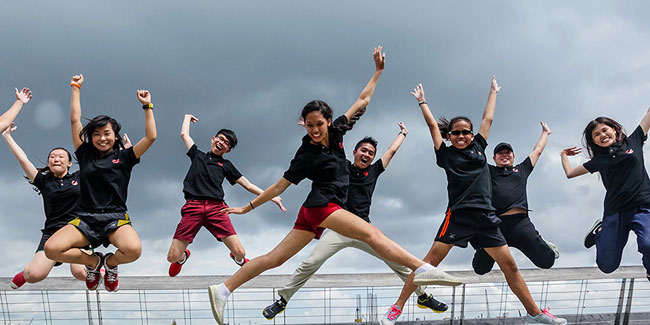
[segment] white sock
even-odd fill
[[[225,299],[227,299],[231,293],[227,287],[226,287],[224,283],[222,283],[218,285],[219,290],[219,294]]]
[[[422,273],[427,271],[435,269],[435,267],[428,263],[424,263],[423,265],[419,267],[414,271],[416,275],[417,274]]]
[[[240,260],[238,260],[235,258],[236,263],[238,264],[242,264],[244,262],[245,258],[244,257]]]
[[[187,255],[186,252],[183,252],[183,259],[181,261],[177,262],[182,265],[183,264],[185,263],[187,259]]]

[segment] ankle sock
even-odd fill
[[[231,293],[227,287],[226,288],[225,283],[222,283],[218,285],[219,290],[219,294],[224,298],[227,299]]]

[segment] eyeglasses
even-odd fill
[[[473,133],[469,130],[465,129],[466,130],[458,130],[450,131],[449,134],[456,136],[462,135],[461,134],[465,136],[470,134]]]
[[[217,138],[219,140],[223,143],[230,148],[230,141],[228,141],[228,139],[224,136],[219,135]]]

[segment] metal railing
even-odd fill
[[[208,285],[223,282],[228,276],[182,276],[177,278],[161,277],[121,277],[120,292],[86,291],[82,282],[69,278],[49,278],[37,284],[26,284],[22,289],[0,291],[0,321],[9,324],[214,324],[206,289]],[[277,299],[277,288],[288,282],[289,275],[262,275],[249,282],[230,296],[226,310],[226,321],[231,324],[293,324],[376,323],[389,305],[393,303],[399,295],[403,283],[393,274],[325,274],[314,276],[291,300],[286,311],[269,322],[261,316],[261,309]],[[572,324],[650,324],[650,282],[645,279],[645,270],[641,267],[623,267],[611,274],[604,274],[595,268],[556,268],[548,270],[534,269],[521,270],[533,297],[540,307],[551,306],[554,314],[567,317]],[[495,271],[481,277],[469,271],[450,272],[451,274],[464,280],[465,284],[454,288],[438,287],[427,289],[435,298],[450,305],[448,312],[438,314],[417,307],[416,299],[413,295],[403,310],[400,322],[415,324],[469,324],[477,322],[492,324],[507,324],[520,321],[525,312],[522,306],[506,285],[502,273]],[[10,278],[0,278],[0,287],[9,288]]]

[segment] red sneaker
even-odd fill
[[[190,256],[190,252],[187,248],[184,253],[184,260],[180,262],[176,262],[172,263],[171,264],[169,268],[169,275],[170,277],[174,277],[180,273],[182,266],[187,260]]]
[[[10,284],[11,288],[13,289],[17,289],[26,283],[23,272],[18,272],[13,278]]]
[[[238,265],[241,267],[242,266],[248,262],[249,262],[249,259],[248,259],[244,257],[243,263],[242,261],[241,263],[237,261],[232,253],[230,253],[230,256],[233,261]]]
[[[99,260],[97,265],[93,268],[86,267],[86,285],[88,290],[96,290],[99,284],[101,276],[100,272],[100,268],[101,268],[104,262],[104,255],[100,252],[94,252],[92,255],[96,256]]]
[[[110,292],[114,292],[118,291],[119,287],[118,272],[118,266],[113,267],[109,267],[106,263],[107,259],[114,254],[112,253],[107,253],[104,258],[104,263],[103,263],[105,271],[104,280],[104,286],[106,290]]]

